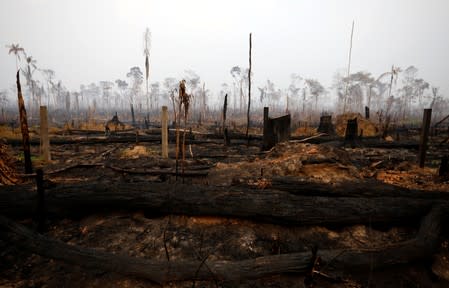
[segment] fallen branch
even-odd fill
[[[68,171],[72,169],[79,168],[91,168],[102,167],[110,169],[121,173],[134,174],[157,175],[176,175],[174,169],[127,169],[103,163],[77,163],[72,165],[71,165],[58,169],[45,172],[46,175],[52,175]],[[203,170],[208,170],[214,166],[208,166],[203,165],[199,166],[193,166],[188,168],[190,169],[185,171],[185,177],[204,177],[208,175],[208,171],[200,171]],[[30,174],[31,176],[35,176],[35,174]],[[21,175],[25,177],[30,175]]]

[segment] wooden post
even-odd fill
[[[38,224],[37,228],[39,233],[41,233],[45,232],[46,228],[46,217],[45,196],[45,192],[43,184],[43,172],[42,168],[38,168],[37,170],[36,168],[36,181],[38,197],[37,210],[37,220]]]
[[[51,159],[50,149],[50,145],[48,133],[48,122],[47,107],[45,106],[40,106],[40,144],[41,156],[44,161],[49,162]]]
[[[423,168],[425,163],[425,159],[427,147],[427,142],[429,133],[429,129],[431,120],[431,115],[432,109],[424,109],[423,120],[421,132],[420,144],[419,151],[419,164],[420,168]]]
[[[161,125],[162,149],[162,157],[164,158],[168,158],[168,111],[167,106],[162,106]]]
[[[27,121],[27,116],[26,112],[25,105],[22,94],[20,80],[20,70],[18,70],[16,76],[16,80],[18,95],[18,104],[20,116],[20,121],[22,136],[22,140],[24,156],[25,166],[25,174],[31,174],[33,169],[32,170],[32,165],[30,147],[29,133]]]

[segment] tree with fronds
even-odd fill
[[[5,45],[7,46],[5,47],[9,49],[8,54],[13,54],[15,55],[16,63],[16,70],[19,70],[18,62],[22,59],[20,59],[20,54],[21,54],[25,55],[25,51],[24,48],[20,47],[20,45],[18,44],[14,44],[14,43],[10,45]]]
[[[31,97],[32,102],[36,105],[32,105],[33,108],[34,106],[36,111],[37,111],[39,107],[40,103],[40,99],[36,99],[36,82],[33,78],[33,74],[37,69],[37,64],[36,66],[37,61],[31,56],[26,56],[26,61],[27,65],[26,70],[22,70],[22,72],[26,79],[27,83],[28,86],[31,93],[32,99]],[[31,109],[31,114],[33,114],[33,109]]]

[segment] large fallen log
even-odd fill
[[[388,223],[409,222],[413,219],[417,219],[429,211],[432,204],[437,203],[449,204],[447,200],[435,199],[415,199],[407,197],[379,197],[371,198],[341,197],[316,197],[296,195],[284,191],[244,189],[236,187],[222,187],[198,185],[169,184],[161,183],[131,183],[117,182],[115,183],[85,183],[73,185],[61,185],[48,189],[46,196],[46,204],[49,214],[58,217],[87,215],[93,213],[121,210],[133,211],[142,210],[158,215],[165,214],[196,215],[207,215],[238,218],[245,218],[263,222],[298,225],[341,225],[363,223]],[[33,215],[36,201],[36,194],[29,191],[16,191],[21,186],[5,186],[0,192],[0,210],[4,215],[14,217],[28,217]]]
[[[199,260],[189,260],[165,261],[131,257],[124,255],[113,254],[93,249],[80,247],[49,238],[31,231],[27,228],[0,215],[0,238],[6,242],[31,252],[45,257],[63,261],[67,263],[103,271],[110,271],[130,276],[144,278],[162,284],[167,282],[189,280],[210,280],[214,279],[231,281],[260,278],[266,276],[284,273],[303,273],[309,270],[309,265],[312,255],[308,252],[275,255],[240,261],[205,261],[205,265]],[[443,209],[439,206],[435,206],[423,220],[417,237],[411,240],[380,248],[361,250],[318,250],[318,255],[325,264],[330,263],[328,267],[337,270],[344,270],[369,267],[375,269],[397,264],[403,264],[430,258],[437,245],[437,241],[441,228],[440,221]]]
[[[276,176],[271,179],[269,188],[289,192],[296,195],[313,196],[336,197],[407,197],[405,198],[442,199],[449,200],[449,191],[431,191],[415,190],[389,184],[373,179],[365,179],[352,182],[348,181],[339,183],[333,183],[327,184],[325,183],[313,182],[308,179],[291,176]]]

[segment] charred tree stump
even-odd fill
[[[16,75],[16,81],[18,93],[18,105],[20,116],[20,121],[22,136],[22,142],[24,155],[25,169],[25,174],[30,174],[33,172],[32,165],[30,147],[30,142],[28,126],[27,119],[27,115],[21,89],[20,78],[20,69]]]
[[[368,106],[365,106],[365,119],[369,119],[370,117],[370,110]]]
[[[263,138],[263,142],[262,149],[267,150],[271,148],[280,142],[287,141],[290,139],[290,134],[291,116],[287,115],[276,118],[269,118],[269,108],[264,106]]]
[[[333,135],[335,132],[334,125],[333,127],[332,120],[332,116],[330,115],[325,115],[320,117],[320,122],[317,131],[321,133],[325,133],[331,135]]]
[[[423,120],[421,134],[420,140],[419,157],[419,165],[422,169],[424,167],[427,148],[427,142],[429,134],[429,128],[430,126],[432,109],[424,109]]]
[[[449,179],[449,156],[446,155],[442,157],[439,169],[439,176],[443,179]]]
[[[345,136],[344,145],[348,144],[353,148],[355,148],[358,144],[358,127],[357,118],[355,118],[347,121],[347,124],[345,132]]]
[[[269,115],[269,109],[268,107],[264,107],[263,118],[263,150],[267,150],[274,146],[275,145],[272,132],[272,123],[270,122]]]

